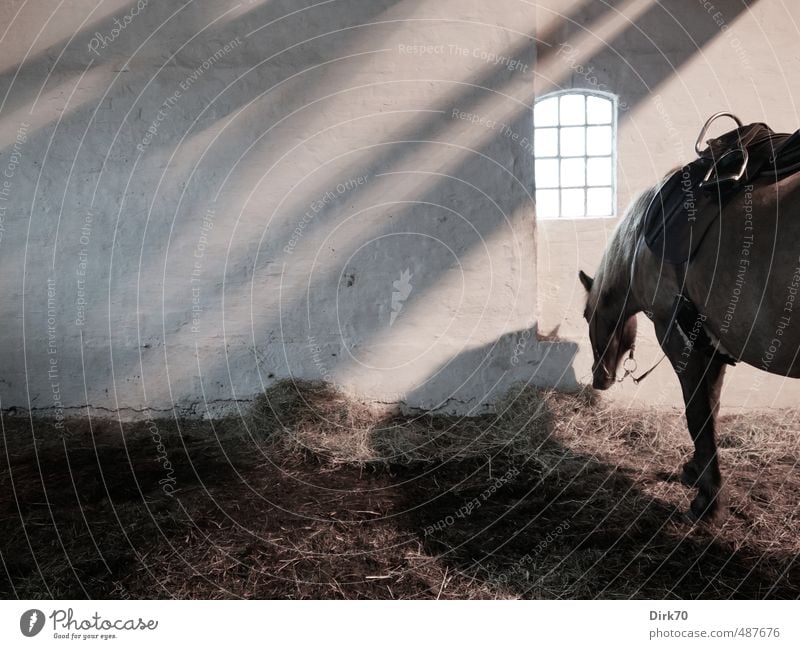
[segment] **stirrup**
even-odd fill
[[[717,186],[726,182],[731,182],[735,183],[741,180],[746,171],[749,160],[749,155],[747,149],[743,147],[737,147],[726,152],[710,166],[703,179],[697,184],[701,190],[711,186]],[[742,163],[740,167],[737,171],[721,175],[716,173],[717,165],[730,155],[740,153],[742,156]]]
[[[749,160],[749,154],[745,147],[740,146],[736,148],[726,151],[720,158],[715,160],[707,172],[702,180],[698,184],[698,188],[703,189],[712,186],[717,186],[723,183],[731,182],[735,183],[741,180],[746,171]],[[702,151],[701,147],[708,130],[713,122],[718,119],[724,117],[728,117],[735,121],[739,129],[743,126],[740,119],[732,113],[723,111],[714,114],[707,120],[698,137],[695,144],[695,150],[698,156],[702,157]],[[716,173],[717,166],[727,157],[733,154],[741,154],[742,158],[742,162],[738,170],[726,174],[720,175]]]

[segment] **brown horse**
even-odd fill
[[[781,180],[757,179],[727,202],[690,262],[680,271],[666,264],[642,242],[643,216],[662,184],[645,191],[632,203],[612,236],[594,280],[581,271],[579,277],[588,294],[584,316],[588,322],[593,355],[593,387],[604,390],[613,385],[620,364],[627,353],[632,352],[636,333],[636,314],[644,311],[652,321],[661,347],[674,368],[681,385],[689,431],[695,447],[693,458],[684,465],[681,480],[699,490],[691,505],[690,515],[695,519],[714,514],[718,509],[721,480],[715,440],[716,417],[726,361],[734,359],[776,374],[796,378],[800,376],[800,173]],[[696,306],[696,320],[688,326],[675,326],[676,296],[682,293]],[[708,343],[703,346],[695,344],[701,335]]]

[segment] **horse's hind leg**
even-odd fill
[[[685,483],[698,488],[698,494],[692,502],[690,513],[694,519],[714,516],[719,506],[719,496],[721,481],[715,437],[716,420],[725,365],[716,355],[710,358],[699,350],[684,347],[681,335],[673,334],[663,347],[679,378],[683,394],[688,427],[695,447],[693,458],[684,466],[681,478]]]

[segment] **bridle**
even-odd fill
[[[634,376],[638,368],[637,362],[634,356],[636,346],[634,342],[631,346],[627,355],[622,365],[623,375],[616,379],[616,383],[621,383],[630,377],[634,384],[637,385],[651,374],[663,361],[666,357],[666,354],[662,354],[661,358],[652,366],[646,371],[638,377]],[[610,379],[612,376],[605,363],[604,355],[598,354],[599,366],[606,379]],[[628,297],[626,296],[622,311],[624,314],[628,301]],[[649,313],[645,312],[649,319],[650,317]]]
[[[631,348],[627,357],[623,362],[623,366],[624,374],[616,381],[619,383],[623,382],[626,378],[630,376],[634,384],[637,385],[653,372],[661,363],[666,358],[666,354],[662,354],[661,358],[652,366],[646,371],[638,377],[633,376],[637,369],[637,363],[634,357],[635,343]],[[601,364],[604,372],[608,375],[609,374],[605,366],[604,361]]]
[[[634,384],[637,385],[650,375],[663,361],[666,357],[666,353],[663,353],[659,360],[646,371],[638,377],[634,376],[638,368],[638,365],[634,355],[636,346],[634,341],[630,348],[627,356],[622,365],[623,375],[616,379],[616,383],[621,383],[630,377]],[[606,366],[604,356],[599,354],[599,367],[602,371],[607,379],[613,376]],[[645,312],[649,319],[650,316]]]
[[[622,376],[616,380],[619,383],[623,382],[628,376],[632,376],[636,371],[637,367],[637,363],[634,356],[635,343],[629,351],[628,357],[623,362],[622,368],[624,372]],[[638,383],[637,378],[633,377],[634,383]]]

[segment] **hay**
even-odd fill
[[[245,426],[248,432],[273,454],[311,456],[325,464],[381,465],[449,462],[500,456],[509,461],[538,464],[544,467],[549,464],[545,452],[555,424],[562,419],[577,420],[577,414],[594,403],[596,397],[591,390],[571,394],[533,388],[512,390],[496,404],[496,414],[468,417],[423,414],[386,416],[384,408],[374,408],[348,397],[329,385],[315,382],[284,381],[276,384],[255,400]]]
[[[796,597],[800,590],[800,555],[796,424],[798,411],[759,413],[724,418],[720,426],[721,458],[730,493],[731,515],[720,523],[692,528],[681,518],[692,495],[673,475],[692,448],[680,413],[608,406],[590,389],[568,394],[518,385],[496,404],[495,413],[474,417],[387,414],[321,383],[282,382],[266,391],[243,420],[157,423],[175,472],[176,497],[165,496],[159,482],[165,475],[150,432],[143,423],[124,424],[124,448],[117,421],[73,421],[67,438],[51,436],[52,422],[35,419],[37,446],[31,448],[29,420],[5,418],[4,452],[11,469],[0,477],[3,492],[17,496],[0,507],[0,554],[7,571],[0,574],[0,594],[19,597],[343,598],[674,597]]]
[[[496,403],[495,414],[470,417],[421,414],[386,416],[384,411],[350,398],[329,385],[317,382],[284,381],[276,384],[255,400],[245,426],[248,434],[261,441],[270,452],[311,456],[326,464],[403,464],[456,461],[499,455],[514,461],[548,466],[547,443],[555,439],[568,440],[581,448],[585,439],[592,448],[597,444],[599,432],[606,444],[637,443],[655,449],[674,441],[674,435],[684,429],[679,417],[665,418],[662,412],[651,410],[626,410],[603,405],[597,393],[588,387],[576,392],[564,392],[527,386],[513,387]]]

